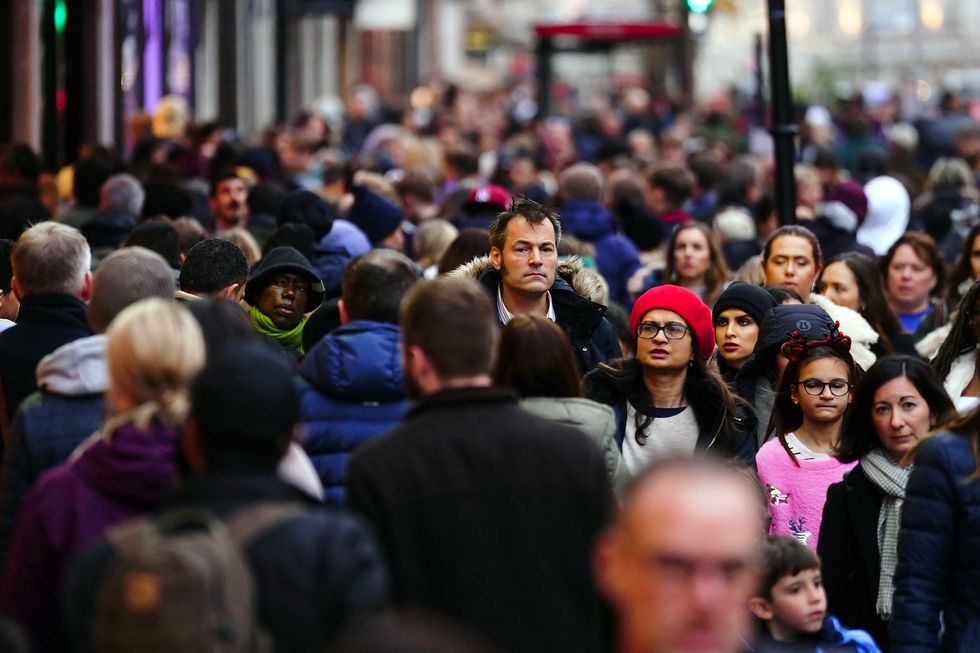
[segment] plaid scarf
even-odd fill
[[[878,545],[881,563],[876,608],[878,616],[886,620],[890,619],[894,590],[893,579],[897,562],[897,544],[900,527],[901,511],[912,466],[903,468],[896,463],[890,454],[878,447],[861,458],[861,467],[868,479],[884,494],[878,518]]]

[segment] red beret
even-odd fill
[[[696,294],[680,286],[665,284],[648,290],[638,298],[633,307],[630,317],[630,330],[635,338],[640,321],[649,310],[660,309],[670,310],[681,316],[691,330],[695,345],[699,350],[704,360],[710,359],[715,347],[714,329],[710,310]]]

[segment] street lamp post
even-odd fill
[[[776,163],[775,194],[777,214],[781,225],[791,224],[795,222],[795,207],[796,193],[793,167],[795,163],[795,139],[799,129],[793,121],[791,94],[789,80],[785,6],[784,0],[768,0],[770,76],[773,133]]]

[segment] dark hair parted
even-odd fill
[[[713,305],[723,290],[724,286],[731,276],[716,237],[710,227],[703,223],[688,220],[677,227],[671,235],[668,243],[664,271],[664,278],[666,283],[680,285],[680,279],[674,266],[674,252],[677,240],[684,231],[694,230],[699,231],[704,235],[709,253],[710,259],[709,267],[705,274],[703,300],[709,307]]]
[[[502,251],[504,249],[507,224],[513,219],[519,217],[534,225],[542,224],[546,220],[550,222],[554,228],[556,247],[561,241],[561,224],[558,215],[541,204],[522,196],[513,199],[509,210],[498,214],[491,224],[489,238],[490,246]]]
[[[963,240],[961,249],[955,265],[949,276],[948,306],[952,309],[956,309],[962,298],[959,288],[967,279],[973,279],[972,258],[977,238],[980,237],[980,223],[973,226]]]
[[[766,434],[767,441],[774,436],[778,437],[785,450],[790,451],[785,436],[786,434],[802,426],[804,419],[801,407],[792,401],[793,391],[799,381],[802,370],[808,363],[825,358],[833,358],[842,362],[847,370],[847,380],[852,386],[858,382],[860,372],[850,353],[851,339],[841,334],[837,334],[829,340],[808,341],[789,355],[790,361],[779,380],[772,411]],[[784,352],[792,341],[783,344]],[[796,457],[791,455],[791,458],[798,467]]]
[[[344,273],[341,293],[347,315],[350,320],[368,320],[397,324],[400,304],[406,293],[420,278],[419,268],[408,257],[396,251],[387,249],[373,249],[351,261]]]
[[[923,359],[915,356],[891,355],[880,358],[866,371],[854,390],[853,400],[843,426],[837,458],[843,462],[851,462],[859,459],[869,452],[881,446],[881,441],[873,425],[872,414],[875,393],[885,384],[895,379],[904,378],[909,380],[926,402],[933,417],[933,424],[943,423],[956,413],[954,405],[948,396],[940,379]]]
[[[931,364],[932,368],[940,378],[945,378],[949,373],[955,360],[961,355],[971,351],[979,345],[972,325],[974,316],[978,309],[978,301],[980,301],[980,281],[976,281],[965,293],[951,321],[950,331],[940,347]]]
[[[205,240],[192,247],[187,254],[179,276],[179,288],[187,293],[209,295],[216,293],[233,284],[245,285],[249,270],[248,262],[244,253],[234,243],[215,238]]]
[[[888,303],[886,297],[884,283],[881,273],[874,260],[866,255],[854,252],[849,252],[834,257],[828,260],[817,279],[816,285],[819,293],[823,290],[821,285],[824,272],[834,263],[840,263],[846,266],[853,275],[857,283],[861,304],[859,312],[879,335],[879,342],[887,353],[894,353],[894,347],[888,334],[897,334],[902,332],[901,325]]]
[[[818,240],[811,230],[799,225],[787,225],[779,228],[770,234],[765,243],[762,256],[763,267],[766,264],[772,252],[773,243],[778,239],[785,236],[793,236],[805,239],[810,243],[812,251],[815,267],[819,268],[822,264],[822,251]]]
[[[501,332],[497,361],[494,372],[494,381],[496,385],[513,389],[520,397],[582,397],[583,391],[577,364],[570,340],[561,327],[544,317],[533,315],[522,315],[513,318]]]
[[[936,285],[930,294],[935,297],[942,297],[944,291],[946,278],[944,260],[933,239],[926,234],[912,231],[904,233],[887,251],[879,260],[880,270],[883,278],[887,280],[889,267],[898,249],[904,245],[909,246],[924,263],[933,269],[936,279]]]
[[[782,578],[796,575],[803,571],[821,568],[820,559],[816,551],[793,537],[785,536],[767,536],[761,546],[761,554],[763,570],[762,584],[757,595],[772,600],[772,589]]]
[[[462,230],[444,253],[439,262],[437,274],[441,275],[454,271],[460,266],[478,257],[489,255],[489,245],[488,241],[489,233],[487,229],[475,227],[470,227]]]
[[[739,446],[735,414],[737,401],[741,402],[718,373],[709,367],[696,344],[692,348],[694,357],[691,364],[683,369],[684,378],[684,396],[694,415],[700,431],[714,426],[707,423],[708,416],[716,414],[720,404],[724,409],[724,415],[716,442],[724,449],[735,452]],[[657,405],[644,382],[644,371],[642,365],[634,356],[599,364],[595,374],[601,374],[617,393],[625,397],[636,408],[635,437],[638,444],[643,445],[648,437],[647,430],[655,419],[649,415]]]
[[[402,303],[399,322],[405,347],[417,346],[430,358],[437,373],[444,379],[490,374],[497,334],[496,311],[486,291],[475,280],[458,278],[440,277],[435,280],[420,282],[411,289]]]

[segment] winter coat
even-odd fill
[[[356,447],[396,426],[410,407],[404,393],[399,342],[400,329],[395,325],[365,320],[355,320],[332,331],[310,350],[300,366],[300,372],[305,381],[301,397],[300,422],[307,431],[303,446],[310,457],[326,491],[325,501],[331,505],[343,505],[345,473],[350,456]]]
[[[95,335],[68,343],[42,359],[37,370],[37,381],[40,391],[27,398],[18,410],[11,428],[11,437],[4,453],[3,466],[0,472],[0,560],[4,557],[9,547],[15,521],[25,494],[43,472],[66,461],[75,448],[99,428],[105,413],[104,393],[107,387],[107,376],[104,355],[106,339],[105,335]]]
[[[37,389],[35,371],[42,358],[64,344],[92,334],[85,320],[85,304],[78,299],[69,295],[53,294],[39,294],[23,297],[16,325],[0,333],[0,381],[2,382],[7,424],[11,421],[21,401]]]
[[[570,257],[559,262],[556,277],[550,292],[556,316],[556,323],[563,328],[570,337],[582,374],[586,373],[600,363],[622,356],[618,340],[611,324],[604,318],[606,307],[596,302],[596,296],[602,292],[602,281],[594,271],[586,267],[579,257]],[[472,260],[460,267],[450,275],[478,280],[488,293],[496,307],[500,275],[492,266],[489,255]]]
[[[915,465],[908,483],[902,514],[892,618],[889,632],[891,653],[954,653],[980,650],[980,482],[966,480],[973,475],[977,463],[967,433],[942,432],[925,440],[916,452]]]
[[[387,597],[387,575],[377,545],[363,524],[349,515],[320,508],[307,497],[281,481],[268,476],[243,473],[203,476],[191,480],[169,501],[157,511],[190,507],[208,511],[220,518],[227,518],[250,506],[267,501],[294,503],[308,508],[305,514],[289,518],[253,540],[245,551],[257,588],[257,618],[270,634],[277,650],[295,653],[313,653],[357,617],[382,607]],[[93,651],[92,629],[98,590],[117,559],[114,551],[104,538],[100,539],[81,556],[66,581],[64,596],[66,641],[72,642],[75,651]]]
[[[602,450],[610,481],[614,489],[619,490],[624,487],[629,475],[616,440],[616,420],[614,411],[610,407],[588,399],[576,397],[529,397],[521,400],[521,407],[534,414],[556,422],[577,427],[586,433]]]
[[[24,628],[36,651],[52,650],[52,637],[60,621],[57,601],[67,572],[77,555],[100,536],[107,528],[128,518],[148,511],[162,504],[177,484],[177,430],[156,425],[145,431],[128,424],[118,428],[109,435],[100,435],[87,442],[74,459],[45,473],[27,494],[18,518],[0,589],[0,611],[10,616]]]
[[[861,314],[849,308],[838,305],[827,298],[816,293],[810,293],[810,302],[824,309],[833,320],[839,323],[839,330],[851,339],[851,354],[855,362],[865,370],[869,369],[875,362],[877,357],[871,348],[878,342],[879,335]]]
[[[640,260],[636,247],[630,239],[617,232],[613,217],[601,203],[589,201],[573,201],[563,205],[560,210],[563,230],[570,235],[594,244],[596,252],[596,263],[600,273],[608,283],[610,290],[609,299],[626,307],[632,304],[627,288],[627,281],[640,266]]]
[[[722,432],[728,412],[719,396],[710,404],[716,407],[714,411],[695,414],[699,432],[695,450],[699,452],[708,452],[726,458],[735,458],[754,468],[755,464],[755,441],[756,419],[751,407],[743,401],[736,399],[732,433],[725,434]],[[622,451],[625,435],[627,415],[627,396],[613,384],[603,369],[592,370],[583,380],[587,396],[595,401],[612,407],[616,417],[616,431],[615,438],[618,450]]]
[[[960,414],[965,414],[977,406],[977,397],[962,397],[963,391],[969,386],[975,375],[976,363],[978,352],[976,346],[968,351],[961,354],[953,361],[949,371],[943,381],[945,389]]]
[[[859,465],[844,476],[843,480],[829,486],[823,512],[818,550],[822,564],[822,578],[827,596],[827,609],[850,626],[869,632],[883,649],[887,650],[888,622],[878,616],[876,607],[881,565],[877,527],[882,501],[882,493],[866,476]]]
[[[880,649],[869,633],[856,629],[845,628],[835,616],[828,613],[819,632],[810,635],[806,635],[791,643],[780,642],[773,639],[765,627],[761,628],[756,642],[746,650],[750,653],[879,653]]]
[[[609,633],[591,571],[592,547],[611,512],[612,500],[602,452],[578,429],[542,419],[520,408],[515,397],[505,390],[489,388],[458,388],[430,395],[417,402],[400,426],[356,451],[348,471],[348,505],[373,523],[389,564],[395,602],[442,613],[470,628],[502,649],[516,653],[552,651],[591,653],[604,650]]]

